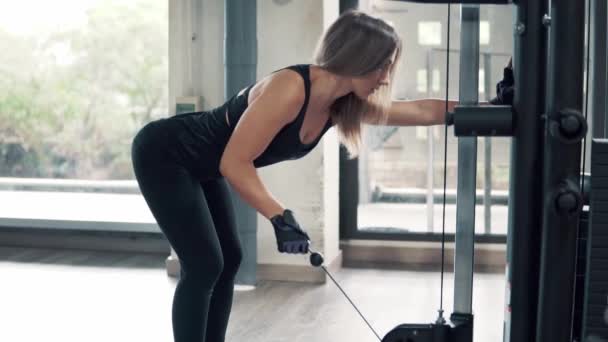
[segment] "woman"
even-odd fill
[[[401,41],[391,24],[356,10],[342,14],[321,37],[312,65],[295,65],[276,71],[243,90],[218,108],[206,112],[188,113],[153,121],[140,130],[133,141],[132,156],[135,174],[142,193],[157,222],[178,256],[181,264],[181,275],[175,291],[172,313],[173,328],[175,341],[224,341],[232,304],[234,279],[241,260],[241,249],[228,187],[228,182],[244,200],[273,224],[279,252],[308,253],[309,237],[296,221],[294,215],[271,195],[256,172],[256,168],[291,159],[301,158],[313,149],[327,130],[335,126],[341,141],[353,157],[358,154],[361,123],[402,126],[409,125],[432,125],[445,123],[445,101],[427,100],[391,102],[390,97],[392,82],[401,51]],[[455,104],[450,102],[448,110]]]

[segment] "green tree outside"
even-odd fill
[[[39,32],[29,35],[19,35],[0,28],[0,46],[4,52],[0,56],[0,177],[31,177],[104,180],[133,179],[130,157],[130,145],[135,132],[147,122],[168,115],[168,10],[166,1],[140,1],[99,1],[87,11],[85,24],[79,27],[49,32]]]

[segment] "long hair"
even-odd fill
[[[382,67],[387,60],[396,52],[395,61],[389,71],[389,84],[382,86],[365,100],[360,99],[352,92],[336,100],[330,108],[330,114],[336,126],[340,142],[347,148],[350,160],[357,157],[360,150],[362,124],[363,120],[382,124],[386,122],[391,102],[391,96],[396,65],[401,54],[402,42],[391,23],[357,10],[350,10],[343,13],[322,35],[317,45],[313,59],[315,64],[328,71],[341,76],[352,77],[364,76]]]

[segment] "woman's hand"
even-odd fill
[[[497,105],[513,105],[514,91],[514,78],[512,64],[512,58],[510,58],[508,63],[503,70],[503,79],[497,83],[496,88],[496,97],[490,100],[490,104]]]
[[[309,250],[310,239],[307,233],[303,231],[294,216],[292,211],[286,208],[283,214],[273,216],[270,220],[273,225],[277,242],[278,251],[282,253],[301,254],[306,254]]]

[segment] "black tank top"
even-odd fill
[[[224,150],[235,127],[248,105],[249,92],[255,84],[251,84],[240,94],[236,94],[221,106],[208,111],[179,114],[169,118],[160,119],[169,129],[167,136],[172,155],[196,176],[201,179],[207,179],[221,177],[219,170],[219,163]],[[298,72],[303,78],[305,85],[305,101],[296,118],[281,129],[276,135],[263,153],[254,160],[254,166],[258,168],[284,161],[302,158],[314,149],[325,133],[332,126],[332,122],[329,118],[320,134],[312,143],[305,144],[300,141],[299,134],[310,98],[311,88],[309,64],[296,64],[273,72],[288,69]],[[228,112],[229,126],[226,120],[226,110]]]

